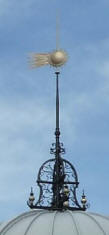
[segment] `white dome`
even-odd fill
[[[69,211],[69,210],[62,212],[56,211],[52,212],[43,210],[33,210],[31,211],[23,214],[17,217],[6,224],[0,226],[0,235],[68,235],[104,235],[109,234],[109,218],[107,217],[92,213],[90,213],[79,211]]]

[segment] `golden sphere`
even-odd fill
[[[64,51],[60,50],[59,50],[52,52],[50,55],[50,62],[49,60],[50,65],[55,66],[53,67],[58,67],[63,65],[67,60],[67,55]]]

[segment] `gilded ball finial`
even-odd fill
[[[49,64],[55,67],[59,67],[65,64],[67,60],[67,53],[63,50],[55,50],[57,51],[53,51],[50,55],[49,60]]]

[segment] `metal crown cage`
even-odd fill
[[[27,203],[30,208],[32,209],[36,209],[41,208],[39,209],[56,210],[63,210],[67,209],[72,210],[86,210],[88,206],[84,190],[81,199],[81,206],[77,199],[76,192],[79,183],[77,173],[73,165],[67,160],[61,157],[64,153],[65,155],[65,150],[63,146],[63,143],[60,143],[60,138],[59,117],[59,76],[60,72],[55,72],[56,76],[56,119],[55,140],[56,138],[55,143],[52,144],[52,148],[50,149],[50,153],[54,155],[54,158],[50,159],[43,163],[39,170],[38,176],[37,179],[37,183],[40,188],[40,193],[38,201],[35,203],[35,199],[32,187],[31,190],[29,199]]]

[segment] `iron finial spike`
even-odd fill
[[[56,74],[56,128],[58,131],[59,127],[59,76],[60,72],[55,72]]]
[[[58,72],[55,72],[56,76],[56,129],[55,133],[56,139],[56,158],[59,158],[59,153],[60,147],[59,138],[60,134],[59,125],[59,76],[60,72],[56,71]]]

